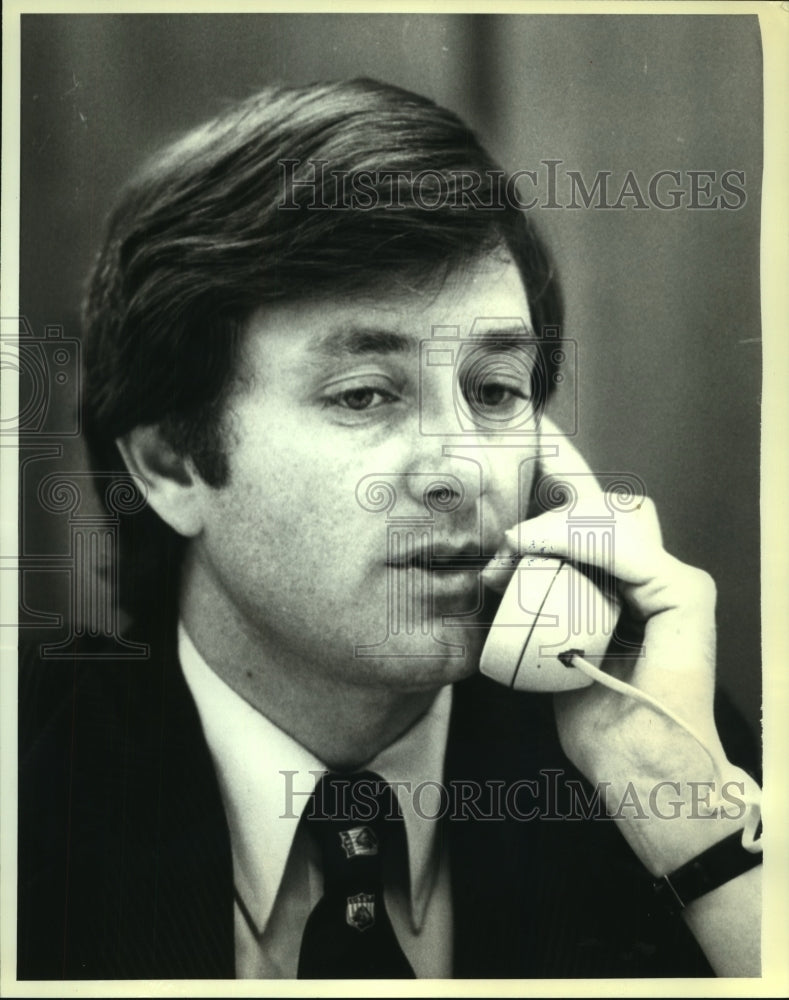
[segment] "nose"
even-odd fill
[[[414,507],[423,511],[433,520],[441,520],[449,531],[480,533],[481,527],[481,506],[491,483],[491,465],[484,434],[464,428],[458,421],[454,400],[450,392],[443,392],[421,407],[418,418],[409,429],[408,450],[403,487]]]
[[[446,513],[452,516],[444,522],[451,531],[472,529],[486,545],[502,532],[526,518],[541,441],[536,430],[494,432],[481,420],[475,420],[468,399],[462,395],[463,383],[437,377],[428,383],[423,380],[418,417],[409,428],[405,486],[413,503],[435,515]]]
[[[437,514],[453,512],[462,506],[467,495],[467,491],[462,479],[450,473],[442,472],[434,475],[427,473],[427,481],[422,492],[422,501],[429,512]]]

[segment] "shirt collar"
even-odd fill
[[[190,639],[182,623],[178,625],[178,653],[184,675],[197,707],[205,736],[216,767],[232,841],[236,886],[261,934],[270,918],[303,810],[317,780],[328,768],[304,747],[241,698],[206,663]],[[438,868],[437,818],[442,814],[440,795],[452,697],[451,685],[441,689],[428,711],[403,735],[365,766],[395,786],[406,828],[410,874],[411,918],[415,932],[421,928]]]

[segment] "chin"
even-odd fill
[[[395,689],[405,692],[412,692],[432,690],[464,679],[477,672],[480,652],[478,643],[455,642],[457,656],[452,654],[450,646],[433,646],[428,650],[423,647],[419,652],[401,647],[399,652],[387,655],[361,659],[361,665],[367,660],[368,667],[362,671],[372,684],[391,690]]]

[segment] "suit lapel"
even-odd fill
[[[454,923],[454,973],[457,978],[521,976],[530,963],[528,953],[539,944],[527,924],[536,883],[532,877],[535,861],[541,858],[539,822],[515,822],[506,814],[512,810],[507,798],[515,783],[536,778],[536,764],[523,749],[530,743],[522,738],[525,731],[537,736],[537,715],[534,704],[527,707],[522,698],[513,698],[510,692],[477,677],[456,686],[447,755],[446,774],[449,788],[480,789],[475,807],[449,813],[445,827],[450,849]],[[524,786],[516,804],[525,810],[535,804],[529,786]]]

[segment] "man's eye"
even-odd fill
[[[495,407],[510,399],[512,395],[512,391],[507,386],[496,384],[486,384],[481,387],[479,391],[479,402],[486,407]]]
[[[501,383],[490,381],[467,389],[467,398],[471,406],[481,411],[497,408],[513,404],[517,400],[525,401],[530,397],[523,389]]]
[[[359,412],[374,409],[383,404],[396,400],[394,395],[379,388],[367,387],[357,387],[344,390],[329,397],[328,402],[343,409]]]
[[[370,408],[374,401],[377,395],[374,390],[367,388],[348,390],[341,395],[341,402],[348,408],[354,410],[364,410]]]

